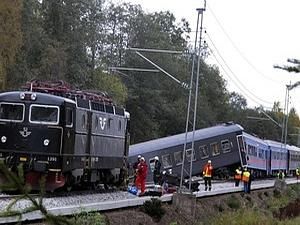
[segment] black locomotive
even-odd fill
[[[71,187],[76,184],[87,184],[91,185],[120,183],[125,176],[121,176],[125,167],[128,153],[128,129],[129,113],[122,108],[113,105],[111,100],[104,93],[87,92],[74,90],[63,82],[45,82],[35,81],[30,83],[29,91],[21,91],[5,92],[0,94],[0,160],[4,161],[7,166],[13,170],[21,163],[24,165],[25,176],[26,182],[30,184],[33,189],[39,189],[39,181],[42,176],[46,176],[46,190],[54,190],[61,187]]]

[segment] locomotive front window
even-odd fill
[[[5,121],[18,122],[22,122],[24,119],[24,106],[23,104],[11,103],[0,103],[0,121]]]
[[[58,124],[59,120],[59,109],[57,106],[31,105],[30,108],[30,122],[33,123],[50,124],[54,125]]]

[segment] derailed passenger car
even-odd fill
[[[204,165],[208,159],[212,160],[213,167],[215,168],[214,175],[225,177],[230,175],[230,171],[234,171],[235,167],[246,161],[245,148],[239,143],[243,144],[242,133],[243,129],[240,125],[231,123],[225,123],[219,125],[207,128],[196,130],[194,138],[195,142],[193,157],[193,162],[192,175],[197,175],[201,173]],[[162,165],[162,170],[172,169],[172,173],[180,175],[183,158],[183,152],[185,140],[185,133],[180,134],[131,145],[129,149],[129,161],[132,165],[136,161],[138,155],[142,155],[150,166],[148,168],[148,181],[152,180],[153,174],[152,175],[153,169],[154,157],[158,156]],[[186,154],[185,171],[189,171],[189,169],[192,152],[191,148],[192,132],[189,132],[187,136],[187,147]],[[185,173],[186,178],[189,173]]]

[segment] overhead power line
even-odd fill
[[[230,72],[234,77],[235,79],[239,84],[238,85],[227,72],[217,58],[214,53],[214,49],[213,51],[211,48],[209,48],[217,61],[227,75],[243,93],[245,93],[244,90],[248,92],[252,97],[250,97],[247,93],[246,95],[252,100],[260,105],[261,105],[262,102],[269,105],[273,105],[273,102],[269,102],[257,96],[246,87],[247,86],[243,84],[238,77],[233,71],[228,64],[224,58],[221,54],[216,46],[212,40],[209,34],[206,31],[206,34],[208,38],[215,50],[215,51],[221,59],[224,64]],[[260,102],[256,101],[259,100]],[[242,86],[242,88],[239,87]]]
[[[230,42],[231,44],[241,57],[256,73],[262,76],[266,79],[271,81],[275,83],[281,84],[281,83],[277,81],[266,75],[259,70],[250,62],[247,58],[240,50],[231,38],[224,28],[220,21],[216,16],[213,11],[208,5],[209,10],[211,13],[213,17],[221,29],[222,31]]]

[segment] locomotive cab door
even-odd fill
[[[246,156],[247,156],[245,143],[244,140],[243,135],[238,135],[237,138],[238,147],[239,151],[241,166],[247,166],[247,160]]]
[[[64,170],[68,170],[73,169],[70,167],[73,167],[72,162],[71,164],[72,159],[68,158],[69,156],[74,154],[74,150],[75,132],[75,120],[74,122],[75,114],[74,106],[66,104],[63,117],[64,123],[63,143],[63,153],[64,161],[66,161],[69,163],[64,163]]]

